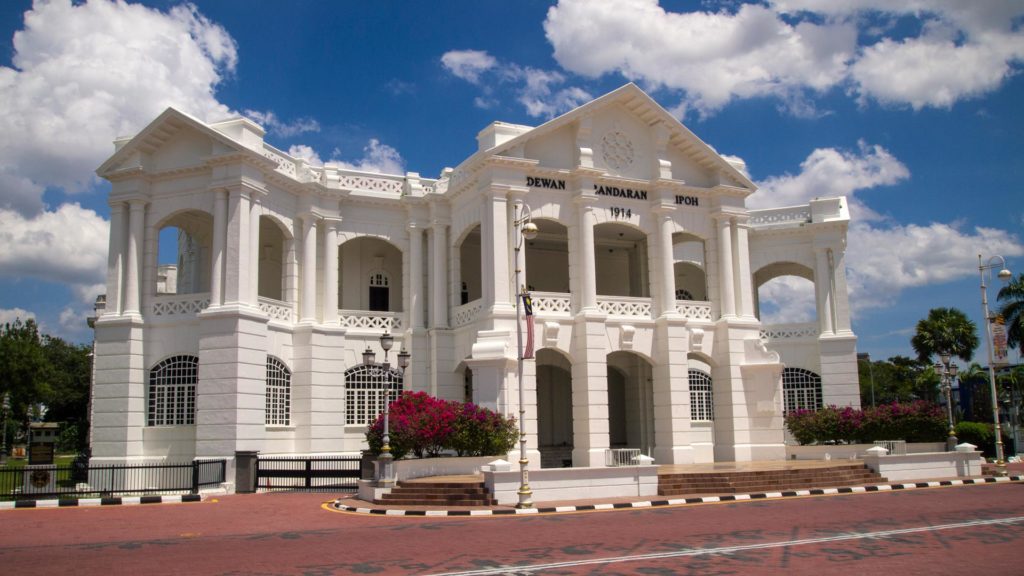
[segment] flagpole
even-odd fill
[[[520,253],[525,239],[531,239],[536,237],[538,231],[537,226],[530,221],[529,209],[525,204],[519,203],[517,207],[518,214],[513,223],[517,231],[515,249],[516,322],[517,338],[517,372],[519,399],[520,467],[520,486],[518,492],[518,499],[517,508],[533,508],[532,491],[529,486],[528,469],[529,462],[526,447],[525,407],[525,389],[523,377],[524,353],[523,349],[522,316],[523,300],[525,289],[520,282],[521,268]]]

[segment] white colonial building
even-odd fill
[[[362,366],[361,354],[387,330],[412,354],[407,373],[394,373],[396,385],[450,399],[467,399],[512,415],[518,415],[515,269],[534,296],[536,359],[526,361],[524,377],[527,444],[533,466],[603,466],[607,448],[637,447],[661,464],[784,459],[783,410],[798,406],[859,405],[854,335],[850,328],[844,258],[849,217],[845,198],[824,198],[803,206],[748,211],[744,201],[757,188],[734,163],[724,159],[632,83],[535,128],[496,121],[478,134],[478,151],[436,179],[357,172],[291,157],[265,142],[263,128],[243,117],[209,125],[170,108],[133,138],[122,140],[97,173],[112,183],[106,306],[95,323],[96,353],[92,447],[95,461],[232,457],[238,449],[278,455],[357,453],[364,445],[365,425],[381,411],[389,384]],[[785,274],[813,281],[818,319],[810,324],[764,325],[759,319],[758,286]],[[530,217],[540,233],[517,251],[516,218]],[[175,265],[161,265],[168,253],[178,255]]]

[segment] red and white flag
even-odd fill
[[[532,302],[532,298],[529,292],[524,291],[521,295],[525,313],[526,335],[526,344],[523,353],[523,359],[534,359],[534,320]]]

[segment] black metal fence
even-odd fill
[[[80,498],[140,494],[197,493],[201,487],[224,483],[226,471],[226,459],[213,460],[197,460],[186,463],[159,463],[83,466],[77,465],[16,468],[10,467],[0,468],[0,500],[39,499],[57,497],[73,497]]]
[[[360,466],[361,458],[357,456],[325,456],[321,457],[259,457],[256,463],[255,480],[257,492],[282,490],[322,492],[354,491],[358,489],[357,482],[360,476]]]

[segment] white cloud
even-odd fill
[[[748,206],[755,208],[801,205],[816,197],[848,196],[858,209],[858,217],[873,217],[873,213],[851,197],[858,191],[897,183],[910,177],[910,173],[906,166],[884,148],[877,145],[869,145],[860,140],[857,152],[825,148],[815,150],[800,164],[801,172],[795,175],[787,174],[770,177],[759,183],[759,191],[749,198]]]
[[[813,322],[816,318],[816,302],[813,283],[803,278],[792,276],[782,276],[769,281],[762,285],[758,290],[758,299],[760,306],[760,317],[763,323],[770,324]]]
[[[558,114],[575,108],[587,102],[593,98],[588,92],[576,87],[571,87],[555,90],[551,86],[561,84],[566,80],[562,74],[529,68],[525,68],[516,73],[526,83],[517,100],[523,105],[530,116],[537,117],[552,118]]]
[[[269,131],[282,137],[289,138],[307,132],[320,132],[320,125],[318,121],[312,118],[306,117],[297,119],[290,122],[285,122],[278,118],[276,114],[272,111],[264,112],[246,109],[244,114],[262,125]]]
[[[857,29],[848,22],[828,22],[821,24],[805,21],[790,25],[769,8],[759,5],[744,4],[736,11],[675,13],[664,10],[656,0],[561,0],[558,5],[550,8],[544,26],[556,60],[567,70],[590,77],[615,72],[653,88],[665,87],[684,91],[688,106],[703,113],[714,111],[736,98],[775,96],[801,103],[792,93],[807,89],[822,92],[842,82],[846,75],[847,62],[855,55]]]
[[[304,159],[314,166],[322,166],[323,162],[315,150],[307,145],[300,144],[290,146],[288,150],[288,154],[296,158]]]
[[[28,319],[36,319],[36,313],[19,308],[12,308],[10,309],[0,309],[0,325],[12,323],[19,319],[23,322]]]
[[[65,307],[61,312],[58,319],[59,324],[62,330],[61,337],[67,338],[68,336],[73,341],[75,340],[74,335],[80,335],[89,330],[87,320],[90,315],[90,311]]]
[[[376,139],[371,139],[363,149],[364,157],[354,162],[349,162],[332,157],[332,162],[340,167],[355,170],[391,174],[404,174],[404,162],[398,151],[394,148],[382,143]],[[338,156],[336,150],[334,156]]]
[[[112,140],[119,135],[135,133],[167,107],[174,106],[203,119],[216,120],[229,116],[231,111],[214,97],[214,90],[224,76],[233,72],[238,57],[235,42],[222,27],[207,20],[190,3],[178,6],[165,13],[139,5],[99,0],[74,5],[68,0],[38,1],[25,13],[24,28],[13,35],[13,67],[0,67],[0,154],[0,185],[5,207],[30,217],[42,211],[41,193],[46,186],[59,186],[72,193],[89,189],[94,180],[92,172],[112,150]]]
[[[482,73],[493,68],[497,65],[497,60],[485,51],[473,50],[453,50],[442,55],[441,62],[444,67],[454,75],[473,84],[477,84]]]
[[[108,243],[109,223],[91,210],[81,208],[78,204],[63,204],[58,210],[44,212],[28,219],[12,210],[0,210],[0,277],[16,278],[31,277],[46,281],[69,284],[82,301],[90,303],[98,293],[95,289],[104,282]]]

